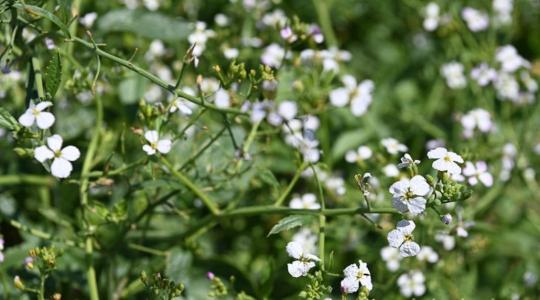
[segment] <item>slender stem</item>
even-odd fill
[[[179,170],[183,170],[189,165],[199,158],[217,139],[219,139],[226,129],[226,127],[223,127],[215,136],[210,139],[210,141],[197,151],[196,150],[196,154],[183,163]]]
[[[42,100],[46,99],[45,92],[43,84],[43,75],[41,69],[41,64],[40,60],[36,57],[32,57],[32,66],[34,71],[35,77],[36,87],[38,95],[38,97]]]
[[[214,215],[219,215],[220,211],[217,205],[214,200],[213,200],[205,193],[198,187],[186,176],[180,171],[175,170],[174,166],[164,157],[162,155],[161,159],[162,163],[168,168],[169,172],[179,180],[183,184],[197,196],[198,196],[212,213]]]
[[[168,254],[168,252],[152,248],[137,244],[131,243],[129,243],[128,246],[131,249],[146,253],[158,256],[167,256]]]
[[[95,177],[108,176],[113,176],[124,173],[124,172],[128,170],[136,167],[143,164],[146,160],[146,158],[143,158],[136,161],[118,168],[110,171],[93,171],[88,173],[87,176],[91,178]]]
[[[393,208],[376,208],[369,211],[364,207],[352,208],[348,208],[318,209],[295,209],[287,207],[280,207],[264,205],[262,206],[254,206],[235,209],[223,212],[218,216],[221,218],[225,218],[241,216],[248,216],[270,214],[280,214],[284,215],[289,214],[316,215],[322,214],[327,216],[354,215],[364,213],[395,214],[401,214]]]
[[[299,179],[301,175],[301,174],[307,166],[307,164],[303,163],[297,170],[291,181],[285,190],[276,201],[274,205],[274,206],[278,207],[282,205],[282,204],[288,196],[294,187],[296,183]]]
[[[261,123],[261,121],[259,121],[253,124],[249,134],[244,143],[241,150],[243,156],[247,157],[249,156],[245,156],[249,153],[249,150],[257,134],[258,129]],[[239,171],[243,163],[244,159],[240,159],[237,163],[235,168],[235,172]]]
[[[319,216],[319,254],[321,270],[325,271],[325,235],[326,217],[322,212]],[[321,211],[325,211],[325,206],[324,193],[322,185],[318,177],[317,172],[312,164],[310,164],[310,168],[312,169],[316,183],[318,188],[320,205],[321,205]]]
[[[82,244],[78,244],[75,242],[71,240],[67,240],[55,238],[50,234],[37,229],[31,228],[15,220],[10,220],[9,222],[11,226],[28,233],[32,235],[43,239],[61,243],[65,244],[69,246],[77,247],[81,247],[82,249],[83,245]]]
[[[48,176],[43,176],[24,174],[18,175],[4,175],[0,176],[0,186],[7,185],[28,184],[37,185],[52,186],[56,184],[56,180],[52,177]]]
[[[81,175],[81,183],[79,192],[84,225],[86,230],[88,230],[90,226],[85,216],[88,203],[88,198],[89,174],[91,170],[92,164],[98,144],[103,120],[103,107],[100,95],[96,93],[94,96],[96,103],[96,122],[92,138],[89,145],[83,164]],[[85,249],[87,261],[87,277],[91,300],[99,300],[99,295],[97,287],[96,274],[93,264],[93,250],[92,237],[87,235],[85,245]]]
[[[205,102],[204,103],[196,97],[186,93],[180,89],[177,89],[172,85],[161,79],[155,75],[136,65],[129,61],[111,54],[99,48],[95,49],[97,54],[113,61],[139,74],[178,97],[183,98],[200,106],[202,106],[212,110],[230,114],[243,115],[247,115],[247,113],[233,108],[220,108],[212,104]],[[94,49],[94,45],[82,39],[74,37],[70,41],[74,41],[86,47]]]
[[[332,47],[336,47],[338,46],[336,37],[332,28],[329,8],[327,6],[327,0],[312,0],[315,7],[320,25],[324,35],[324,37],[327,42],[328,46]]]
[[[37,295],[39,300],[45,300],[45,283],[47,276],[45,275],[40,275],[40,286],[38,295]]]

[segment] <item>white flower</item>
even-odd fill
[[[280,116],[284,118],[285,120],[289,121],[296,117],[298,110],[296,103],[292,101],[284,101],[279,104],[278,108],[278,112]]]
[[[307,253],[300,243],[292,241],[287,244],[286,248],[288,255],[296,260],[291,263],[287,264],[289,274],[295,278],[303,276],[306,276],[311,268],[315,267],[315,262],[321,261],[317,256]]]
[[[71,162],[77,160],[80,156],[80,151],[74,146],[69,146],[62,148],[63,140],[61,136],[56,135],[47,138],[47,145],[40,146],[34,149],[34,156],[38,161],[42,163],[49,159],[53,159],[50,169],[53,176],[60,178],[68,178],[73,168]]]
[[[507,100],[518,101],[520,97],[520,92],[519,83],[515,77],[512,74],[501,72],[494,83],[495,90],[496,88],[498,98],[502,100]]]
[[[173,113],[177,111],[181,113],[183,115],[191,115],[193,111],[192,110],[191,106],[192,108],[191,102],[189,102],[183,98],[178,98],[174,99],[171,104],[169,110],[172,114]],[[187,91],[187,90],[188,89],[184,90]],[[190,94],[192,93],[187,93]]]
[[[461,167],[456,163],[462,163],[464,162],[462,157],[455,153],[447,150],[448,149],[441,147],[437,148],[429,151],[427,155],[429,159],[436,159],[432,164],[433,168],[439,171],[446,171],[451,174],[461,174]]]
[[[332,191],[338,195],[343,195],[346,193],[345,182],[342,177],[335,176],[331,176],[324,180],[325,185],[328,190]]]
[[[222,108],[226,108],[231,106],[229,93],[225,90],[221,88],[220,89],[219,88],[215,94],[214,104],[215,102],[216,107]]]
[[[337,107],[343,107],[349,103],[350,105],[352,114],[356,116],[360,116],[364,114],[372,101],[374,86],[373,80],[365,80],[358,84],[355,78],[350,75],[345,75],[342,79],[342,81],[345,86],[331,91],[329,96],[331,104]]]
[[[396,228],[388,233],[387,239],[391,247],[398,248],[400,253],[402,257],[416,256],[420,250],[420,246],[415,242],[414,243],[412,233],[415,228],[415,223],[411,220],[402,220],[397,223]]]
[[[419,297],[423,295],[426,291],[425,282],[425,276],[418,270],[414,270],[407,273],[403,274],[398,278],[397,283],[400,288],[401,294],[405,297],[409,297],[413,296]]]
[[[149,61],[151,61],[158,57],[162,57],[166,53],[166,49],[165,46],[162,41],[158,40],[153,40],[150,44],[148,49],[146,53],[145,54],[145,59]]]
[[[382,258],[386,263],[386,265],[389,271],[393,272],[399,269],[400,263],[402,259],[402,257],[399,252],[398,249],[389,246],[383,247],[380,252],[380,254]]]
[[[451,235],[446,232],[438,232],[435,236],[435,240],[443,244],[443,247],[448,251],[452,250],[455,246],[455,240],[454,236]]]
[[[425,30],[430,31],[434,31],[439,26],[440,20],[440,10],[439,6],[435,3],[430,1],[424,9],[424,12],[425,18],[423,22],[423,26]]]
[[[493,0],[493,9],[495,13],[495,17],[496,23],[503,25],[511,23],[512,19],[513,1],[514,0]]]
[[[381,140],[381,143],[386,149],[389,154],[394,155],[398,154],[398,153],[407,151],[408,149],[406,145],[399,143],[396,139],[389,137],[391,138],[385,138]]]
[[[353,293],[357,291],[361,286],[366,287],[370,292],[373,287],[372,285],[370,272],[368,268],[366,263],[361,260],[359,260],[358,264],[352,264],[346,267],[343,272],[345,277],[341,282],[341,289],[343,293]]]
[[[146,8],[152,11],[156,11],[159,7],[160,5],[159,0],[143,0],[143,3]]]
[[[520,56],[514,46],[510,45],[506,45],[498,48],[496,51],[495,59],[500,63],[503,71],[512,73],[521,67],[528,67],[530,63]]]
[[[416,175],[411,180],[407,179],[402,179],[399,181],[394,183],[389,189],[391,194],[392,192],[393,206],[402,213],[409,212],[414,216],[421,214],[425,209],[427,200],[425,198],[430,191],[430,187],[426,181],[425,178],[420,175]]]
[[[484,109],[478,108],[470,111],[466,114],[461,117],[460,121],[464,129],[464,137],[468,138],[472,137],[475,128],[478,128],[479,132],[485,133],[490,132],[494,128],[490,113]]]
[[[483,63],[479,65],[472,69],[470,74],[473,79],[477,81],[480,86],[485,86],[492,82],[497,78],[497,74],[496,70],[492,68],[486,63]]]
[[[469,184],[476,185],[479,181],[485,186],[490,188],[493,184],[493,177],[488,171],[487,164],[483,161],[479,161],[474,163],[467,161],[463,170],[463,175],[467,176]]]
[[[145,144],[142,149],[149,155],[153,155],[157,152],[164,154],[168,153],[171,149],[172,143],[170,139],[161,139],[160,141],[159,137],[158,132],[154,130],[146,131],[144,136],[146,140],[147,140],[149,144]]]
[[[79,22],[84,26],[88,28],[92,27],[92,26],[97,18],[97,16],[98,16],[96,12],[91,12],[86,14],[79,19]]]
[[[205,50],[206,44],[209,38],[215,37],[215,32],[212,30],[206,29],[206,23],[202,22],[197,22],[195,25],[195,30],[188,37],[188,41],[193,47],[193,56],[197,57],[201,56],[204,50]]]
[[[364,160],[368,159],[372,157],[372,151],[369,147],[365,146],[361,146],[355,151],[351,150],[347,152],[345,156],[345,160],[350,163],[355,163],[355,162]]]
[[[223,53],[225,57],[226,58],[230,60],[237,58],[239,54],[239,50],[236,48],[231,48],[227,47],[223,49]]]
[[[487,13],[469,7],[465,7],[462,11],[461,15],[467,24],[469,29],[474,32],[482,31],[488,28],[489,22],[489,18]]]
[[[444,64],[441,68],[441,74],[445,77],[447,85],[452,89],[458,89],[462,88],[466,86],[466,79],[464,75],[464,67],[462,64],[455,61],[451,61],[450,63]]]
[[[469,234],[467,230],[469,228],[473,226],[474,226],[475,222],[473,221],[464,221],[461,213],[458,213],[457,216],[458,216],[458,220],[456,228],[456,235],[463,238],[467,238]]]
[[[280,66],[284,58],[288,58],[289,56],[283,48],[277,44],[274,43],[265,48],[265,49],[261,57],[261,59],[262,63],[268,66],[276,68]]]
[[[35,122],[40,129],[47,129],[51,127],[55,121],[55,117],[52,113],[44,111],[48,107],[52,106],[52,102],[48,101],[39,102],[36,106],[33,102],[30,102],[28,109],[20,116],[18,121],[25,127],[31,127]]]
[[[229,23],[229,19],[225,14],[219,13],[215,15],[214,20],[217,25],[221,27],[224,27],[228,25]]]
[[[397,165],[398,168],[408,168],[409,166],[418,165],[420,162],[420,160],[414,160],[409,153],[405,153],[401,159],[400,159],[401,161],[402,162]]]
[[[289,205],[291,208],[296,209],[320,209],[320,205],[321,204],[317,203],[317,199],[315,195],[311,193],[307,193],[307,194],[302,195],[302,197],[294,197],[291,201]]]
[[[431,247],[427,246],[422,246],[420,251],[417,256],[417,259],[421,261],[426,261],[430,263],[435,263],[438,261],[439,257],[437,253]]]
[[[287,18],[285,14],[282,10],[278,9],[266,14],[262,17],[262,23],[268,27],[273,27],[275,28],[284,26],[287,22]]]
[[[399,176],[399,169],[393,164],[389,164],[383,167],[383,172],[385,175],[385,176],[393,178]]]

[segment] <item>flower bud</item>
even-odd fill
[[[452,215],[450,214],[446,214],[441,216],[441,220],[445,225],[449,225],[452,221]]]
[[[14,279],[14,284],[17,289],[23,290],[25,288],[24,284],[20,278],[19,276],[15,276]]]

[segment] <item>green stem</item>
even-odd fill
[[[40,60],[36,57],[32,57],[32,66],[34,71],[35,77],[36,87],[38,95],[38,97],[42,100],[46,99],[45,92],[43,84],[43,80],[41,68],[41,64]]]
[[[159,250],[141,245],[132,243],[128,243],[128,248],[142,252],[158,256],[165,256],[165,258],[168,254],[168,252],[166,251]]]
[[[45,283],[47,276],[44,275],[40,275],[40,286],[38,295],[37,295],[39,300],[45,300]]]
[[[319,254],[321,270],[324,271],[325,269],[325,236],[326,216],[322,212],[319,216]],[[312,169],[316,183],[318,187],[320,206],[321,204],[321,211],[325,211],[325,204],[323,188],[313,164],[310,164],[310,168]]]
[[[176,89],[175,86],[170,84],[151,73],[127,60],[120,58],[105,51],[99,48],[95,48],[93,44],[74,36],[71,40],[91,49],[95,49],[96,53],[101,56],[111,60],[135,72],[148,79],[157,85],[168,91],[177,97],[180,97],[198,105],[218,112],[240,115],[247,115],[247,113],[233,108],[220,108],[207,102],[203,102],[196,97],[186,93],[180,89]]]
[[[82,244],[78,244],[75,242],[71,240],[66,240],[55,238],[50,234],[37,229],[31,228],[19,222],[14,220],[10,220],[9,222],[11,226],[12,226],[20,230],[28,233],[34,236],[47,240],[49,240],[65,244],[69,246],[77,247],[81,247],[82,249],[83,245]]]
[[[299,179],[302,173],[307,166],[308,165],[304,162],[297,170],[291,181],[285,190],[276,201],[274,205],[274,206],[278,207],[281,206],[292,190]]]
[[[319,23],[323,32],[325,40],[327,41],[327,45],[331,47],[336,47],[338,46],[336,37],[332,28],[329,8],[327,6],[327,0],[313,0],[314,5],[317,13]]]
[[[169,172],[179,180],[183,184],[197,196],[198,196],[212,213],[214,215],[219,215],[220,211],[216,203],[198,187],[187,177],[180,171],[175,170],[174,166],[164,157],[162,155],[161,159],[162,163],[168,168]]]
[[[7,185],[28,184],[37,185],[52,186],[56,184],[56,180],[52,177],[48,176],[44,176],[32,175],[23,174],[19,175],[6,175],[0,176],[0,186]]]
[[[221,218],[227,218],[241,216],[248,216],[270,214],[280,214],[284,215],[291,214],[314,215],[336,216],[345,215],[352,215],[366,213],[393,214],[401,214],[393,208],[376,208],[369,211],[364,207],[352,208],[348,208],[318,209],[295,209],[287,207],[280,207],[265,205],[261,206],[254,206],[235,209],[223,212],[218,216]]]
[[[92,164],[98,144],[103,120],[103,107],[100,95],[96,93],[94,96],[96,103],[96,122],[92,138],[89,145],[83,164],[81,175],[81,183],[79,192],[84,225],[86,230],[88,230],[90,226],[85,216],[88,203],[88,198],[89,174],[91,170]],[[85,249],[87,261],[87,274],[88,286],[91,300],[99,300],[99,295],[97,287],[96,273],[93,264],[93,250],[92,237],[87,235],[85,243]]]

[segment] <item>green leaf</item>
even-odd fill
[[[16,119],[5,109],[1,107],[0,108],[0,128],[3,128],[14,131],[18,130],[20,127]]]
[[[146,84],[146,82],[143,77],[134,75],[124,80],[120,83],[118,87],[119,95],[121,102],[125,104],[133,104],[137,102],[144,95]]]
[[[44,76],[46,93],[49,93],[50,97],[54,97],[59,87],[61,82],[62,72],[62,68],[61,63],[60,54],[56,51],[52,56],[45,68]]]
[[[27,5],[20,3],[16,3],[15,2],[14,7],[24,9],[28,14],[46,18],[47,19],[59,27],[62,32],[68,37],[70,37],[70,34],[67,26],[56,16],[50,12],[40,7],[31,5]]]
[[[279,187],[279,183],[277,179],[273,173],[268,169],[261,169],[258,175],[261,180],[272,187],[274,189],[278,189]]]
[[[185,283],[189,280],[188,273],[190,269],[192,264],[193,258],[191,253],[179,248],[173,248],[168,256],[166,264],[165,275],[176,282],[180,282]]]
[[[150,12],[141,10],[119,9],[107,13],[98,20],[97,27],[98,30],[105,33],[112,32],[131,32],[147,38],[155,39],[159,39],[167,41],[181,41],[186,39],[191,32],[190,23],[177,18],[172,18],[157,12]]]
[[[299,226],[303,226],[311,223],[314,219],[314,217],[310,215],[290,215],[280,220],[271,230],[267,236],[268,236],[279,233],[279,232],[292,229]]]
[[[1,0],[0,3],[0,14],[1,14],[10,9],[13,5],[15,1],[16,0]]]

